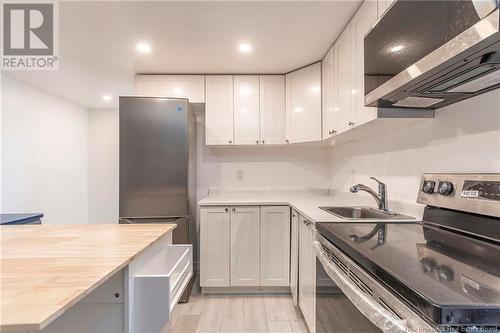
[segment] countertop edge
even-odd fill
[[[376,222],[380,221],[378,220],[344,219],[340,217],[336,217],[332,213],[332,217],[334,217],[335,221],[318,219],[314,218],[302,209],[299,206],[293,199],[280,201],[281,200],[271,200],[267,201],[264,199],[256,201],[243,199],[229,200],[209,199],[210,195],[198,201],[198,208],[204,207],[232,205],[237,206],[270,206],[274,205],[279,206],[289,206],[313,224],[320,223],[333,223],[340,222],[344,223],[353,222],[363,222],[367,223]],[[412,223],[420,221],[420,218],[412,213],[402,212],[414,218],[412,219],[391,219],[390,221],[382,220],[386,222],[399,223]],[[325,204],[318,203],[317,209],[322,206],[325,206]],[[355,206],[369,206],[365,204],[361,204],[359,205],[352,205]],[[308,196],[308,200],[315,199]],[[302,199],[295,199],[300,201]]]
[[[85,297],[95,290],[106,281],[125,267],[136,258],[142,254],[154,244],[169,233],[173,231],[177,226],[176,224],[171,224],[171,228],[165,231],[160,234],[146,246],[128,258],[124,258],[123,262],[116,267],[100,279],[89,288],[85,290],[64,304],[60,306],[59,310],[53,313],[40,322],[17,324],[8,324],[6,325],[0,324],[0,332],[38,331],[42,330]]]

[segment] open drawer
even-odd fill
[[[152,256],[151,256],[137,268],[131,277],[133,280],[133,309],[132,332],[160,332],[169,320],[171,312],[179,300],[185,288],[189,282],[193,274],[192,253],[192,245],[168,245]]]

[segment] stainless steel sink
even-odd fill
[[[319,207],[323,210],[337,216],[345,219],[376,220],[395,220],[399,219],[406,220],[414,219],[413,217],[390,211],[384,211],[369,207]]]

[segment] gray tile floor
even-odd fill
[[[300,311],[294,305],[290,295],[275,294],[269,295],[241,295],[209,295],[193,294],[188,303],[178,304],[174,310],[172,317],[167,327],[165,327],[164,333],[227,332],[237,333],[242,332],[277,332],[308,333]]]

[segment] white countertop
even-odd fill
[[[244,205],[286,205],[290,206],[303,216],[312,222],[344,222],[363,221],[361,220],[346,220],[326,212],[319,208],[322,206],[368,206],[376,208],[376,204],[373,198],[367,193],[357,193],[343,192],[325,189],[250,189],[209,189],[209,195],[199,201],[199,206]],[[421,220],[424,206],[416,203],[401,201],[393,201],[389,200],[389,209],[407,215],[415,217],[415,220],[390,220],[390,222],[413,222]]]

